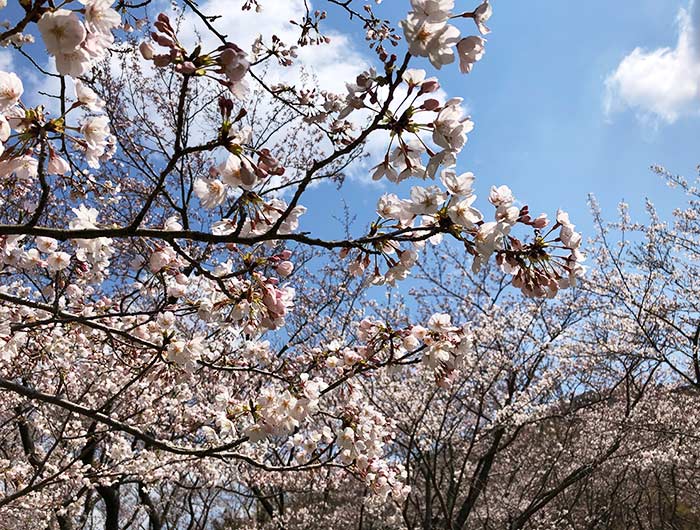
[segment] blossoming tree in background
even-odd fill
[[[0,40],[14,56],[15,71],[0,71],[0,420],[0,526],[8,528],[204,528],[216,520],[246,527],[256,524],[284,527],[295,515],[284,509],[284,488],[292,484],[318,495],[348,483],[346,491],[365,490],[353,500],[356,513],[405,504],[410,497],[409,472],[397,448],[399,414],[367,390],[367,384],[400,374],[419,377],[405,386],[418,392],[441,392],[463,378],[477,338],[468,319],[439,306],[412,322],[369,298],[367,286],[399,283],[421,266],[428,246],[460,246],[475,275],[491,261],[525,297],[547,298],[573,285],[582,272],[579,235],[565,212],[533,217],[505,185],[494,186],[482,206],[473,192],[473,174],[457,171],[457,160],[473,127],[458,97],[440,98],[440,81],[419,67],[457,67],[468,74],[484,54],[485,39],[461,32],[488,33],[489,2],[461,10],[450,0],[411,0],[399,33],[364,2],[328,0],[315,8],[300,1],[295,41],[283,42],[271,27],[246,49],[206,6],[183,0],[160,12],[155,2],[21,0],[4,8],[8,17]],[[371,172],[374,179],[415,183],[408,194],[389,193],[377,198],[377,218],[366,217],[366,232],[334,235],[304,225],[305,199],[323,180],[342,185],[348,167],[361,156],[369,135],[384,135],[385,148]],[[347,82],[347,92],[339,95],[319,88],[304,75],[291,82],[269,82],[269,70],[293,68],[300,49],[327,45],[325,8],[363,28],[375,65]],[[246,0],[236,10],[274,9],[276,0]],[[465,527],[468,512],[455,523]]]
[[[380,371],[353,382],[375,410],[394,421],[394,440],[386,449],[392,460],[403,463],[409,488],[403,503],[375,502],[371,487],[329,469],[321,483],[318,475],[270,476],[253,504],[253,515],[241,516],[224,497],[213,502],[222,512],[215,528],[239,528],[252,519],[262,528],[400,528],[539,529],[696,528],[700,522],[698,507],[698,404],[698,322],[698,195],[697,186],[657,168],[671,184],[682,188],[689,197],[688,206],[677,209],[671,222],[663,221],[650,203],[648,223],[632,223],[624,205],[619,222],[606,223],[594,207],[600,231],[588,247],[596,258],[578,288],[551,300],[524,299],[505,289],[506,275],[494,269],[475,275],[464,262],[464,253],[453,247],[435,246],[417,263],[413,296],[420,302],[419,320],[430,320],[436,307],[467,323],[470,345],[462,355],[459,373],[453,373],[447,389],[429,385],[434,375],[430,361]],[[398,297],[387,307],[377,308],[385,321],[402,322],[410,309]]]

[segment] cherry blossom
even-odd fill
[[[227,196],[226,186],[219,179],[207,180],[199,179],[195,182],[194,189],[195,193],[205,208],[213,208],[223,203]]]
[[[482,59],[485,52],[485,41],[483,38],[476,36],[471,36],[462,39],[456,44],[459,57],[460,67],[461,73],[470,73],[473,67],[474,63]]]
[[[78,78],[75,82],[76,97],[79,102],[87,107],[91,112],[100,112],[103,110],[105,103],[91,88],[87,86],[81,81]]]
[[[87,32],[84,25],[80,20],[76,13],[65,9],[56,9],[58,10],[46,12],[41,18],[37,24],[48,53],[55,56],[61,54],[68,54],[76,51],[87,36]]]
[[[433,123],[433,139],[436,144],[441,147],[453,151],[461,151],[467,140],[467,134],[473,130],[474,124],[469,118],[464,118],[463,111],[461,106],[462,98],[452,98],[446,102]]]
[[[113,0],[79,0],[85,7],[85,20],[88,27],[96,33],[105,34],[110,34],[111,30],[117,27],[121,24],[121,18],[117,12],[112,8]]]
[[[0,111],[4,111],[18,102],[23,93],[23,85],[21,80],[15,73],[0,71]]]
[[[445,22],[449,17],[454,6],[454,0],[411,0],[411,4],[414,13],[419,19],[434,23],[438,23]]]
[[[434,23],[422,18],[415,14],[411,14],[403,23],[405,36],[410,45],[409,50],[412,55],[428,58],[433,66],[439,69],[443,66],[454,62],[455,55],[452,47],[456,45],[459,39],[459,29],[443,22]]]
[[[480,33],[484,35],[490,33],[490,29],[484,25],[491,18],[493,11],[492,7],[489,0],[483,0],[485,1],[481,4],[474,10],[473,15],[474,20],[480,32]]]

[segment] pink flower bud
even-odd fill
[[[155,51],[153,47],[148,41],[144,41],[139,45],[139,50],[143,58],[147,60],[152,60],[154,56]]]
[[[229,97],[221,96],[218,101],[220,111],[224,117],[229,117],[233,109],[234,105],[233,101]]]
[[[154,26],[165,32],[169,34],[174,35],[174,31],[171,24],[168,16],[164,13],[160,13],[157,17],[156,21],[154,24]]]
[[[168,66],[171,62],[171,57],[168,55],[155,55],[153,58],[154,65],[157,67],[163,67]]]
[[[62,158],[54,153],[49,159],[47,170],[48,174],[59,175],[64,175],[70,171],[70,167],[67,161]]]
[[[154,23],[154,27],[159,31],[170,35],[172,32],[168,24],[166,24],[160,21],[158,21]]]
[[[256,176],[258,179],[262,179],[266,178],[269,174],[264,165],[262,164],[258,164],[260,165],[254,167],[254,171]]]
[[[421,108],[428,111],[433,111],[437,110],[440,106],[440,102],[438,100],[434,99],[428,99],[422,104]]]
[[[176,43],[170,38],[162,34],[156,33],[155,32],[151,34],[154,41],[161,46],[165,47],[174,48]]]
[[[176,71],[183,74],[191,75],[195,73],[196,71],[196,66],[190,61],[186,61],[186,62],[178,64],[176,67]]]
[[[268,310],[273,311],[277,304],[276,290],[273,286],[267,285],[263,288],[264,290],[262,301]]]
[[[547,216],[548,215],[543,213],[539,216],[532,222],[532,226],[538,229],[541,229],[547,226],[549,222]]]
[[[285,277],[289,276],[292,272],[294,268],[294,264],[289,261],[283,261],[278,264],[275,270],[281,276]]]
[[[439,82],[435,79],[429,79],[422,83],[420,93],[421,94],[431,93],[437,91],[440,87]]]

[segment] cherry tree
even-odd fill
[[[593,200],[593,212],[599,231],[588,247],[595,260],[576,290],[549,302],[521,300],[504,289],[505,277],[491,270],[490,277],[474,276],[455,249],[438,248],[418,264],[422,285],[415,290],[424,312],[437,308],[468,321],[472,347],[465,355],[461,370],[447,390],[427,392],[419,374],[426,364],[414,366],[417,377],[390,371],[365,384],[365,393],[398,423],[393,453],[404,462],[411,489],[402,507],[401,520],[405,528],[586,528],[695,528],[698,523],[698,426],[697,359],[698,352],[697,251],[699,208],[697,184],[655,167],[672,187],[680,188],[689,200],[666,220],[649,201],[647,220],[633,222],[627,205],[622,204],[619,221],[608,223]],[[347,507],[336,509],[359,528],[364,527]],[[381,528],[388,515],[377,511],[371,524]]]
[[[292,2],[298,12],[279,37],[283,28],[268,28],[250,45],[236,41],[209,5],[186,0],[164,7],[154,2],[21,0],[4,8],[10,18],[0,35],[15,70],[0,72],[0,275],[0,466],[0,520],[18,528],[205,528],[210,524],[288,526],[318,516],[305,500],[339,491],[360,514],[384,514],[387,526],[398,520],[410,492],[411,472],[402,460],[394,402],[377,402],[367,387],[399,374],[423,374],[405,388],[431,394],[453,387],[473,358],[474,334],[495,332],[479,328],[471,314],[426,309],[412,321],[374,298],[374,285],[390,288],[419,268],[430,248],[462,248],[472,275],[496,266],[525,297],[552,298],[582,275],[581,238],[565,211],[533,217],[505,185],[492,186],[488,215],[477,209],[473,173],[457,171],[457,161],[475,124],[464,113],[460,96],[444,97],[433,71],[453,67],[469,74],[485,54],[489,1],[460,12],[451,0],[410,0],[403,21],[384,20],[379,5],[357,1]],[[363,29],[372,66],[347,81],[345,93],[327,91],[297,65],[301,55],[332,43],[326,29],[329,13]],[[304,204],[321,185],[361,185],[345,178],[367,155],[376,157],[369,175],[397,188],[377,198],[376,212],[360,212],[362,229],[349,225],[331,237],[318,221],[306,227],[304,218],[331,220],[331,212],[308,211]],[[248,0],[228,6],[246,16],[275,7],[276,0]],[[370,138],[382,138],[379,156],[366,146]],[[284,496],[292,483],[297,495]]]
[[[386,450],[404,466],[409,491],[401,504],[373,503],[371,490],[361,483],[335,478],[318,491],[314,482],[276,482],[264,488],[270,512],[262,510],[257,522],[274,529],[272,514],[289,513],[283,520],[286,528],[455,528],[483,529],[550,528],[565,529],[696,527],[698,523],[698,409],[696,360],[698,355],[697,250],[698,191],[695,184],[657,168],[672,186],[682,188],[689,201],[666,222],[649,202],[647,221],[634,223],[624,203],[619,221],[609,223],[593,202],[593,213],[600,229],[588,246],[595,259],[579,287],[553,300],[527,300],[506,289],[507,275],[490,268],[475,274],[464,260],[464,250],[441,245],[428,250],[416,267],[411,301],[393,296],[389,305],[377,307],[384,321],[434,321],[435,311],[467,323],[462,328],[469,345],[463,352],[459,372],[450,373],[450,385],[429,386],[435,375],[430,359],[385,370],[353,382],[372,407],[395,422],[394,441]]]

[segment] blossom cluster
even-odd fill
[[[33,238],[34,246],[31,246],[32,241],[24,236],[0,238],[0,261],[5,267],[30,273],[38,268],[51,273],[57,273],[70,268],[83,282],[102,282],[109,276],[110,259],[115,252],[110,238],[103,237],[92,239],[76,239],[71,241],[73,249],[51,237],[40,236]],[[93,229],[98,227],[97,217],[99,212],[94,208],[81,207],[73,209],[74,218],[69,222],[72,229]],[[67,286],[66,291],[70,297],[75,298],[83,293],[77,282]],[[44,294],[50,298],[51,288],[47,287]]]
[[[220,104],[224,120],[222,132],[226,131],[225,146],[229,153],[226,159],[218,165],[211,167],[207,178],[198,178],[194,184],[194,192],[204,207],[208,209],[212,209],[223,204],[230,195],[239,192],[251,191],[267,183],[271,177],[284,175],[285,169],[267,148],[257,150],[252,147],[252,131],[248,126],[237,130],[230,127],[229,121],[232,104],[231,100],[221,97]],[[258,160],[253,159],[257,156]]]
[[[252,410],[248,411],[255,421],[244,431],[251,442],[259,441],[268,436],[291,435],[309,415],[317,410],[321,391],[327,386],[321,378],[310,379],[308,374],[300,374],[299,383],[294,396],[288,389],[281,390],[270,387],[263,390]],[[317,443],[324,439],[327,443],[331,438],[326,430],[307,437],[309,442]],[[307,445],[304,450],[307,453],[313,453],[314,449]],[[296,455],[298,459],[303,459],[304,453]]]
[[[113,30],[120,26],[122,17],[112,8],[113,0],[79,0],[84,7],[82,11],[84,18],[80,18],[77,11],[63,8],[50,9],[43,13],[37,24],[47,51],[54,58],[57,71],[61,74],[76,78],[87,73],[90,67],[105,56],[107,50],[114,42]]]
[[[447,22],[457,18],[472,18],[481,34],[486,34],[491,31],[484,25],[492,15],[492,8],[488,0],[486,0],[473,11],[459,14],[453,14],[455,0],[411,0],[412,10],[402,24],[410,53],[415,56],[428,58],[433,66],[438,69],[455,61],[455,47],[459,58],[460,70],[464,73],[470,73],[474,63],[480,60],[484,54],[485,40],[479,36],[461,37],[459,29]]]
[[[23,197],[34,188],[38,177],[45,175],[61,176],[71,172],[76,165],[67,146],[71,146],[84,157],[89,167],[95,169],[100,167],[100,163],[110,159],[116,150],[116,140],[110,130],[108,117],[103,112],[104,103],[92,89],[79,80],[75,80],[75,101],[62,115],[52,118],[44,106],[27,107],[21,100],[24,90],[22,81],[15,73],[0,71],[0,155],[0,177],[8,188],[13,188],[16,196]],[[77,109],[85,111],[74,126],[68,123],[70,113]],[[8,180],[12,174],[15,179]]]
[[[343,413],[343,423],[346,425],[337,436],[337,444],[340,451],[340,461],[347,465],[352,465],[379,501],[385,501],[389,495],[395,502],[401,502],[409,493],[410,487],[405,484],[407,473],[402,464],[388,461],[385,457],[387,443],[393,440],[396,426],[372,405],[352,397]]]
[[[280,284],[280,279],[284,279],[292,273],[295,264],[290,260],[291,252],[286,250],[268,257],[242,256],[243,261],[251,268],[270,269],[270,274],[259,271],[251,272],[249,278],[242,278],[240,273],[233,270],[234,260],[228,260],[219,264],[209,273],[195,277],[182,274],[187,264],[170,245],[161,243],[153,248],[147,263],[149,272],[162,278],[166,283],[168,296],[181,300],[196,309],[198,318],[212,326],[223,327],[234,327],[249,335],[254,336],[267,330],[277,329],[283,326],[285,317],[294,305],[295,288],[287,284]],[[191,349],[178,353],[179,363],[188,366],[202,356],[198,348]],[[145,266],[144,260],[136,260],[131,266],[141,270]]]
[[[156,31],[151,33],[151,40],[144,40],[140,46],[141,55],[156,66],[161,68],[171,66],[179,73],[190,76],[209,76],[230,89],[233,94],[240,97],[244,96],[248,90],[248,86],[245,80],[250,64],[244,51],[234,43],[228,42],[209,53],[202,53],[199,46],[191,54],[180,44],[176,33],[167,14],[159,13],[154,24]],[[166,53],[158,53],[152,43],[167,49]]]
[[[438,245],[445,232],[457,238],[473,256],[473,270],[477,273],[494,253],[497,263],[504,272],[513,276],[512,284],[529,297],[552,297],[560,290],[572,286],[585,271],[583,254],[579,250],[582,239],[564,211],[558,211],[555,225],[545,231],[550,222],[544,213],[533,219],[527,206],[514,206],[515,199],[508,186],[492,187],[488,200],[495,209],[493,221],[485,221],[482,213],[473,206],[476,199],[473,189],[474,175],[470,172],[459,175],[452,169],[446,169],[440,174],[444,189],[434,185],[426,187],[414,186],[411,190],[410,199],[400,199],[395,193],[386,194],[379,199],[377,209],[380,220],[374,226],[374,250],[357,252],[350,267],[351,272],[361,275],[371,262],[370,256],[374,256],[375,263],[373,283],[393,283],[406,277],[417,261],[419,252],[426,240]],[[518,224],[531,228],[534,236],[530,242],[518,239],[510,232]],[[412,234],[410,248],[404,248],[389,237],[391,233]],[[382,275],[377,264],[380,257],[389,267]]]

